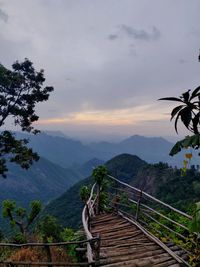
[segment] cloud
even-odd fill
[[[59,125],[66,124],[91,125],[99,125],[97,126],[104,125],[110,126],[129,125],[135,125],[142,122],[150,121],[165,120],[168,116],[158,111],[158,107],[154,104],[155,105],[141,105],[137,107],[117,109],[113,110],[96,110],[77,112],[66,115],[62,117],[56,117],[45,119],[41,119],[35,124],[42,125],[50,125],[61,124]]]
[[[145,41],[149,42],[150,41],[154,41],[158,40],[161,36],[161,32],[160,31],[157,27],[153,26],[151,30],[149,31],[142,29],[137,29],[125,24],[122,24],[118,26],[118,34],[112,34],[108,35],[108,39],[112,41],[123,37],[124,36],[130,39]]]
[[[110,34],[109,36],[108,34],[108,39],[112,41],[118,39],[120,37],[116,34]]]
[[[5,22],[9,21],[8,20],[8,16],[1,8],[0,10],[0,19],[4,21]]]
[[[69,118],[72,124],[74,119],[83,126],[83,121],[93,124],[98,120],[102,122],[101,112],[107,120],[113,117],[114,125],[121,121],[126,122],[126,116],[131,123],[133,118],[126,114],[120,118],[116,115],[119,110],[155,103],[157,99],[169,95],[180,95],[184,88],[195,88],[199,83],[199,63],[197,59],[199,48],[199,35],[188,35],[192,31],[199,32],[198,26],[200,2],[196,0],[191,4],[188,0],[166,1],[154,0],[150,1],[144,0],[138,1],[122,0],[116,4],[116,0],[104,0],[100,1],[80,0],[74,1],[54,0],[20,0],[20,4],[16,1],[3,1],[4,5],[0,6],[5,12],[0,12],[1,27],[0,38],[1,47],[0,54],[1,63],[8,67],[16,60],[23,60],[26,56],[33,62],[36,69],[44,68],[47,85],[53,85],[55,89],[48,101],[38,106],[38,114],[42,119],[63,118],[68,114],[73,114],[73,119]],[[152,111],[141,112],[145,119]],[[181,65],[180,59],[186,59],[189,63]],[[165,103],[162,103],[159,112],[164,112]],[[170,112],[169,103],[166,103],[166,112]],[[144,124],[143,117],[138,117],[137,120]],[[151,126],[156,131],[162,131],[158,127]],[[90,115],[94,111],[98,111],[98,115]],[[119,126],[119,132],[124,128]],[[84,117],[77,116],[84,113]],[[127,123],[126,129],[131,127]],[[8,19],[9,23],[2,22]],[[136,110],[131,110],[134,115]],[[145,134],[148,129],[146,125]],[[103,130],[104,127],[99,126]]]
[[[180,59],[178,62],[181,64],[189,63],[188,62],[188,61],[184,59]]]

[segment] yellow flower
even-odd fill
[[[185,157],[190,160],[192,157],[192,153],[187,153],[186,152]]]

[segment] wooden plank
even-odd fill
[[[163,243],[156,237],[154,236],[140,225],[139,223],[132,220],[126,217],[121,213],[119,213],[122,217],[131,222],[135,225],[140,229],[141,229],[142,232],[153,241],[163,248],[166,251],[179,263],[181,264],[183,263],[186,265],[184,266],[188,266],[190,267],[190,265],[182,259],[179,257],[173,252]]]

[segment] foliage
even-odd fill
[[[87,186],[85,185],[81,187],[80,190],[80,197],[83,202],[86,203],[89,198],[90,194],[90,188]]]
[[[25,236],[25,235],[18,231],[19,232],[14,233],[11,238],[11,240],[13,243],[22,244],[27,242],[27,240]]]
[[[80,241],[82,237],[79,232],[75,232],[73,229],[69,228],[64,228],[62,232],[61,233],[61,237],[64,242],[76,241]],[[67,246],[67,254],[71,257],[75,259],[79,258],[78,257],[78,253],[77,255],[76,248],[79,247],[75,244],[72,244]]]
[[[61,229],[62,229],[60,224],[58,223],[56,218],[50,215],[47,215],[38,223],[37,227],[37,231],[41,237],[44,243],[45,242],[56,242],[61,240]]]
[[[0,261],[4,261],[8,259],[13,252],[13,249],[8,247],[0,247]]]
[[[94,177],[96,182],[97,182],[97,184],[101,185],[104,179],[107,175],[108,174],[108,170],[107,170],[106,166],[102,166],[104,165],[100,166],[99,166],[93,170],[92,176]]]
[[[197,202],[196,204],[196,208],[194,214],[193,219],[191,223],[190,229],[193,233],[194,232],[200,233],[200,202]]]
[[[8,118],[12,118],[15,126],[19,126],[24,131],[35,134],[39,132],[32,125],[32,123],[38,120],[38,116],[35,111],[36,105],[37,103],[45,101],[49,99],[49,93],[53,91],[53,87],[48,87],[50,86],[42,87],[45,81],[43,69],[38,72],[34,69],[32,62],[27,59],[21,62],[16,61],[12,66],[12,70],[7,69],[0,63],[0,127],[3,127]],[[0,134],[0,175],[6,178],[7,164],[8,160],[17,164],[26,169],[32,164],[34,160],[38,160],[39,156],[27,147],[28,139],[17,140],[14,135],[9,131],[2,131]]]
[[[37,200],[30,202],[30,211],[28,214],[27,210],[21,207],[17,207],[15,201],[9,200],[4,200],[3,203],[3,209],[2,213],[4,218],[8,218],[10,221],[10,225],[13,227],[17,227],[20,232],[19,234],[18,232],[14,238],[16,241],[21,243],[23,239],[23,243],[27,238],[27,232],[30,226],[33,222],[41,210],[41,202]]]
[[[175,128],[176,132],[178,132],[177,128],[177,124],[180,117],[183,123],[188,130],[195,134],[199,134],[199,127],[198,129],[200,114],[200,87],[197,87],[192,93],[191,90],[187,90],[189,91],[183,93],[179,98],[173,97],[169,97],[158,99],[160,100],[164,100],[173,101],[181,103],[181,105],[179,105],[172,110],[171,115],[171,120],[175,118]]]
[[[177,142],[176,143],[173,147],[170,152],[170,155],[173,156],[179,152],[183,149],[186,149],[190,147],[194,149],[198,149],[200,146],[200,136],[199,134],[195,134],[197,135],[187,136],[183,139]]]
[[[188,136],[182,140],[176,143],[170,152],[170,155],[174,155],[181,151],[182,148],[186,148],[191,147],[197,149],[200,147],[199,129],[200,115],[200,87],[195,88],[193,91],[189,90],[188,91],[183,93],[179,98],[173,97],[169,97],[158,99],[160,100],[164,100],[173,101],[181,103],[181,104],[172,109],[171,116],[171,120],[175,119],[174,125],[175,127],[176,132],[178,133],[177,125],[180,118],[182,122],[187,129],[195,135],[189,136]]]
[[[39,260],[40,256],[38,252],[34,249],[28,248],[21,248],[21,249],[17,251],[12,255],[11,254],[10,260],[13,261],[28,261],[37,262]]]

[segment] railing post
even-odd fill
[[[118,195],[118,190],[117,189],[118,185],[116,181],[115,182],[115,192],[114,207],[114,211],[117,212],[118,212],[119,201],[120,199]]]
[[[45,245],[45,249],[47,254],[47,258],[48,262],[52,262],[51,250],[50,249],[49,245]],[[49,264],[48,267],[52,267],[54,265]]]
[[[100,263],[100,246],[101,242],[100,235],[97,236],[96,247],[96,259],[98,266]]]
[[[138,198],[136,211],[135,220],[138,221],[140,206],[140,205],[142,194],[142,190],[140,190]]]
[[[90,214],[88,205],[86,202],[86,212],[88,219],[87,225],[88,223],[88,228],[90,231],[91,221]]]
[[[100,243],[101,243],[100,239],[100,235],[96,235],[98,236],[94,239],[90,241],[90,245],[92,249],[92,253],[94,257],[93,260],[94,258],[94,264],[95,266],[99,266],[100,262]]]
[[[100,211],[100,185],[101,184],[97,183],[97,215],[99,215]]]

